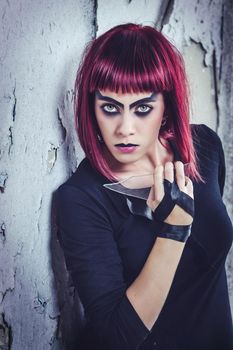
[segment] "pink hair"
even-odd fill
[[[115,180],[104,156],[103,145],[99,141],[96,135],[101,134],[95,118],[94,107],[94,99],[95,91],[108,89],[115,92],[120,90],[124,93],[153,92],[162,92],[165,100],[167,122],[160,130],[160,137],[167,139],[174,139],[183,163],[189,163],[188,176],[195,180],[202,180],[198,170],[189,121],[189,100],[188,87],[184,65],[182,57],[178,50],[157,30],[149,26],[128,23],[114,27],[88,44],[84,52],[83,58],[78,70],[75,85],[75,117],[76,127],[80,143],[86,155],[93,167],[110,180]]]

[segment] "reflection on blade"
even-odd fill
[[[147,200],[151,188],[150,187],[148,188],[134,189],[130,189],[126,188],[122,185],[118,183],[114,183],[112,184],[104,184],[103,186],[113,191],[130,196],[142,199]]]
[[[132,176],[124,180],[115,183],[111,183],[103,184],[103,186],[111,190],[128,196],[135,197],[141,199],[147,200],[151,187],[142,187],[142,186],[146,184],[150,184],[150,186],[152,186],[153,182],[153,174],[143,174],[145,175],[133,176]]]

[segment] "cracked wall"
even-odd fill
[[[94,15],[91,1],[69,1],[65,3],[60,1],[35,1],[25,0],[13,1],[0,1],[0,39],[1,43],[0,54],[1,83],[0,92],[0,163],[0,279],[0,315],[4,315],[4,320],[0,320],[0,348],[17,350],[38,349],[62,349],[60,329],[60,312],[53,270],[57,260],[51,252],[51,199],[53,190],[74,170],[82,155],[77,144],[77,138],[73,131],[71,102],[73,84],[78,63],[84,45],[93,35],[94,30],[92,23]],[[12,341],[8,340],[7,329],[11,329]],[[60,113],[58,118],[58,108]],[[69,119],[70,123],[65,122]]]
[[[148,1],[134,0],[85,1],[81,0],[55,1],[9,0],[0,2],[1,30],[0,65],[2,81],[0,88],[0,207],[0,348],[16,350],[38,349],[75,349],[78,343],[77,332],[82,326],[82,306],[75,296],[65,269],[62,253],[56,239],[56,229],[51,211],[52,207],[52,193],[76,168],[83,157],[83,153],[78,143],[74,128],[72,103],[75,74],[84,45],[90,40],[114,25],[131,21],[158,27],[177,46],[184,55],[192,93],[192,121],[196,123],[205,123],[218,132],[222,138],[226,154],[227,172],[225,199],[230,215],[233,220],[232,192],[233,186],[231,174],[233,165],[232,109],[232,51],[233,31],[232,4],[230,0],[222,1],[213,1],[195,0],[188,3],[184,0]],[[233,306],[233,259],[231,253],[227,262],[227,269],[231,301]]]
[[[12,339],[11,330],[11,329],[7,323],[6,322],[4,318],[4,314],[0,314],[0,349],[2,350],[6,350],[10,348]]]

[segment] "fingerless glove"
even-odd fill
[[[167,238],[182,242],[186,242],[191,232],[191,228],[192,224],[188,225],[173,225],[165,223],[164,221],[169,215],[173,209],[176,204],[184,210],[194,218],[194,202],[193,198],[188,195],[180,190],[176,182],[171,182],[165,179],[164,180],[164,188],[165,194],[162,200],[156,209],[152,212],[152,216],[154,220],[158,221],[163,222],[163,225],[158,237]]]

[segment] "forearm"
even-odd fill
[[[135,280],[129,287],[126,292],[126,294],[130,302],[147,328],[150,330],[154,324],[160,313],[164,304],[171,286],[178,265],[185,245],[185,243],[165,238],[157,238],[143,268],[138,276]]]

